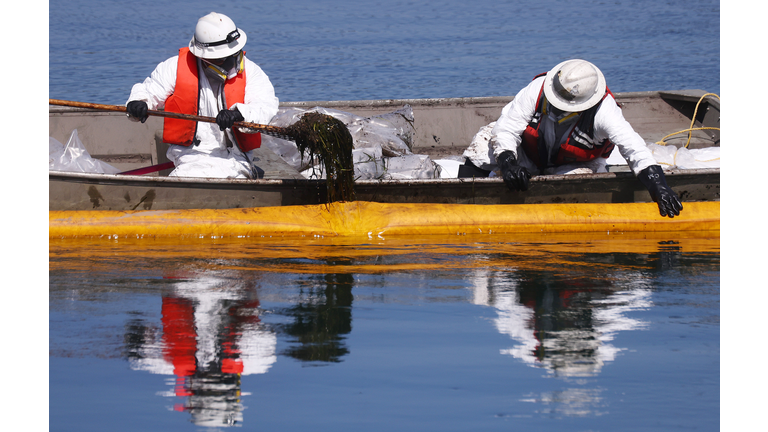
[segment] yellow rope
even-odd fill
[[[688,133],[688,139],[685,145],[685,148],[688,148],[692,137],[692,131],[701,130],[720,130],[720,128],[714,127],[704,127],[694,128],[695,121],[699,106],[705,97],[710,96],[715,96],[718,100],[720,99],[718,95],[713,93],[707,93],[702,95],[696,105],[694,113],[692,119],[691,126],[687,129],[676,132],[668,135],[663,138],[659,141],[654,144],[656,144],[664,146],[668,144],[664,141],[671,136],[683,133]]]

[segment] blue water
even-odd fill
[[[252,430],[427,430],[648,431],[718,430],[720,397],[720,236],[703,234],[694,237],[613,235],[518,237],[503,235],[376,239],[368,241],[354,239],[50,240],[49,307],[50,431],[209,430],[237,425]],[[232,361],[243,364],[240,370],[232,369]]]
[[[154,242],[51,242],[49,260],[49,418],[51,431],[218,430],[204,421],[229,421],[248,430],[435,430],[639,431],[717,430],[720,417],[720,237],[694,245],[672,234],[664,238],[604,249],[593,238],[558,242],[501,238],[402,243],[389,239],[373,244],[261,241],[161,244]],[[197,0],[108,2],[59,0],[49,2],[49,97],[107,104],[124,104],[131,87],[189,41],[197,18],[213,10],[229,14],[248,35],[247,55],[268,73],[281,101],[494,96],[512,96],[535,75],[568,58],[586,58],[601,67],[613,92],[691,89],[720,93],[720,3],[716,1],[484,1],[284,1],[232,2],[223,7]],[[193,375],[175,374],[172,348],[185,348],[167,338],[187,335],[211,345],[194,345]],[[240,357],[255,363],[257,372],[224,373],[223,359]],[[195,319],[163,321],[170,303],[196,311]],[[174,324],[197,323],[183,331]],[[235,345],[246,351],[226,354]]]
[[[158,63],[170,57],[189,42],[198,18],[213,10],[227,14],[248,34],[247,53],[269,76],[281,101],[499,96],[512,96],[537,74],[568,58],[583,58],[593,62],[605,73],[608,85],[614,92],[694,89],[720,93],[720,1],[689,2],[661,0],[508,1],[452,0],[438,2],[361,0],[351,1],[281,1],[231,2],[222,7],[207,1],[133,1],[53,0],[49,2],[49,98],[112,104],[125,103],[132,85],[146,78]]]

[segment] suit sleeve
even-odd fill
[[[132,88],[129,96],[128,101],[141,100],[146,102],[150,110],[156,110],[164,108],[165,101],[173,92],[175,88],[176,75],[178,64],[178,56],[174,56],[159,64],[150,75],[143,82],[135,84]]]
[[[268,124],[278,111],[279,101],[275,94],[274,88],[268,77],[259,66],[246,58],[246,84],[244,100],[243,104],[237,103],[230,107],[230,109],[237,108],[243,116],[246,122],[250,122],[260,124]]]
[[[522,141],[522,135],[533,116],[535,112],[538,97],[544,78],[545,77],[541,77],[534,80],[521,90],[509,104],[503,108],[501,115],[496,124],[492,132],[491,143],[493,150],[494,157],[498,157],[504,151],[512,151],[517,158],[517,151],[518,147]]]
[[[616,103],[613,97],[609,95],[603,101],[595,117],[595,139],[601,141],[607,138],[614,144],[635,175],[649,166],[658,164],[643,139],[632,127],[623,116],[621,110]]]

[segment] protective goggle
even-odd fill
[[[204,59],[206,58],[200,59],[209,64],[213,64],[219,66],[229,61],[233,61],[238,64],[242,62],[243,51],[241,50],[237,52],[226,57],[220,58]]]
[[[227,35],[226,39],[220,41],[208,43],[199,42],[199,41],[195,39],[195,45],[202,47],[210,47],[228,44],[239,39],[240,35],[239,30],[235,29]]]

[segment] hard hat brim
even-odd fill
[[[547,101],[556,108],[562,111],[571,112],[579,112],[584,111],[594,106],[603,99],[606,89],[606,84],[604,76],[599,69],[595,67],[598,77],[598,81],[595,93],[586,100],[580,102],[568,101],[555,92],[553,84],[553,78],[567,63],[575,61],[582,61],[577,59],[571,59],[560,63],[550,70],[546,75],[544,86],[544,91]]]
[[[215,59],[224,58],[236,53],[244,48],[247,40],[247,34],[238,28],[238,32],[240,33],[240,37],[228,44],[209,47],[203,47],[196,45],[194,36],[190,41],[188,46],[192,54],[199,58],[208,59]]]

